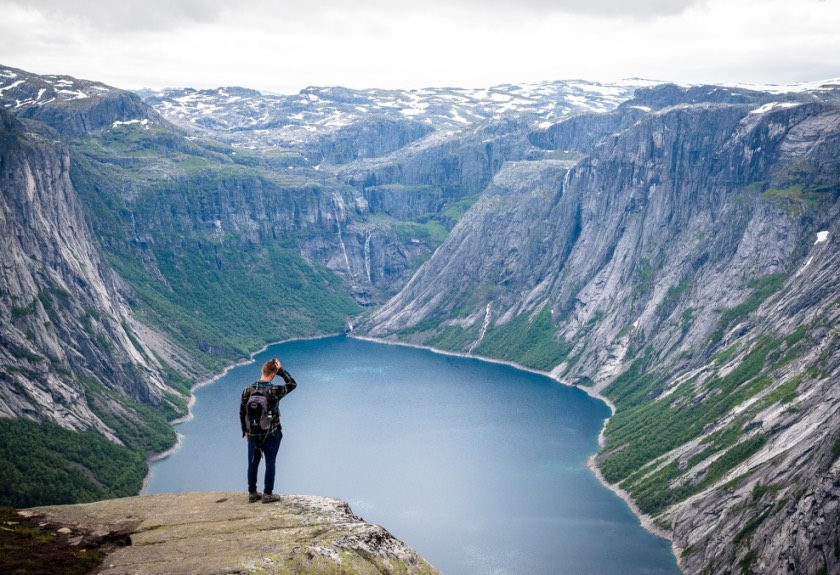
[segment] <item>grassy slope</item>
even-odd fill
[[[92,227],[108,262],[131,287],[131,303],[138,318],[169,334],[207,373],[216,371],[272,340],[342,330],[348,317],[361,311],[335,274],[302,259],[292,238],[281,238],[261,244],[229,238],[214,239],[203,233],[199,214],[204,203],[223,193],[231,180],[246,186],[302,186],[296,179],[286,183],[256,165],[256,159],[213,143],[194,144],[171,128],[128,125],[71,142],[71,176],[86,209]],[[164,450],[174,443],[176,434],[168,422],[186,412],[186,400],[173,392],[159,408],[132,402],[89,380],[85,396],[92,410],[114,430],[125,446],[117,446],[96,433],[69,431],[50,423],[38,425],[26,419],[0,420],[0,444],[3,448],[0,469],[0,504],[17,507],[84,501],[137,494],[148,471],[146,455]],[[170,212],[186,216],[167,220],[154,231],[152,244],[137,245],[135,228]],[[170,386],[184,395],[193,383],[170,369]]]
[[[91,214],[94,230],[112,267],[130,284],[137,296],[135,309],[142,319],[167,332],[173,339],[214,371],[262,345],[278,339],[342,330],[347,318],[361,311],[333,273],[301,258],[294,238],[273,238],[260,243],[237,237],[217,237],[206,231],[208,205],[221,205],[223,194],[238,193],[247,198],[250,188],[290,189],[303,190],[313,183],[281,179],[255,165],[256,158],[221,147],[203,147],[174,136],[169,129],[144,130],[134,126],[117,139],[111,131],[99,137],[90,135],[76,147],[80,155],[72,177]],[[152,240],[140,246],[130,240],[139,233]]]

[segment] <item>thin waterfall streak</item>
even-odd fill
[[[491,304],[487,303],[485,311],[485,316],[479,337],[472,345],[469,349],[467,353],[471,354],[476,347],[480,344],[484,337],[489,326],[491,318]]]
[[[371,233],[372,232],[368,231],[366,237],[364,248],[364,257],[365,269],[368,281],[372,286],[372,276],[370,255]]]
[[[355,282],[355,275],[351,267],[349,258],[343,238],[341,227],[341,219],[340,206],[341,208],[340,198],[336,198],[335,210],[337,233],[339,243],[345,263],[347,271],[353,281]]]

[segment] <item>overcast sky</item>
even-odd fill
[[[610,81],[634,77],[682,82],[780,84],[840,77],[840,0],[242,0],[0,0],[0,64],[43,74],[65,74],[127,88],[243,86],[280,93],[295,93],[307,86],[344,86],[356,88],[486,87],[506,83],[572,79]]]

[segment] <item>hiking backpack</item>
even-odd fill
[[[267,396],[270,386],[266,386],[258,389],[257,384],[253,384],[246,405],[246,426],[249,433],[258,433],[268,431],[271,426],[272,414],[270,410]]]

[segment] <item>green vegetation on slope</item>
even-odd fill
[[[94,431],[77,432],[67,430],[49,421],[40,424],[24,419],[0,419],[0,486],[0,505],[25,507],[73,502],[89,502],[108,498],[135,495],[140,489],[148,468],[145,458],[139,451],[116,445]]]
[[[123,291],[138,318],[158,328],[180,345],[204,371],[216,371],[271,341],[289,337],[339,331],[360,309],[336,274],[301,257],[296,238],[282,235],[272,218],[290,214],[289,200],[315,197],[323,190],[304,177],[277,173],[261,168],[253,154],[235,152],[221,144],[192,142],[170,126],[150,124],[147,130],[138,124],[119,127],[71,141],[70,175],[107,262],[130,287]],[[94,431],[71,432],[49,422],[41,425],[25,420],[1,420],[0,504],[23,506],[89,501],[138,493],[147,472],[146,456],[170,448],[176,437],[169,421],[187,412],[184,397],[169,393],[157,407],[129,399],[94,380],[83,380],[89,408],[114,432],[124,446],[115,445]],[[223,209],[234,220],[249,209],[265,228],[253,231],[247,223],[222,235],[216,224]],[[43,293],[38,299],[11,310],[16,317],[30,316],[39,302],[51,314],[56,294]],[[170,366],[163,367],[168,383],[185,396],[192,384]],[[94,337],[98,310],[88,310],[84,328]],[[96,343],[107,351],[113,344],[103,337]]]
[[[132,449],[146,455],[164,451],[174,444],[177,436],[169,422],[188,413],[187,402],[181,397],[168,393],[160,406],[154,407],[128,399],[92,381],[88,385],[88,403],[92,411],[107,425],[112,429],[123,444]],[[112,408],[118,404],[118,409]]]
[[[728,328],[743,320],[754,311],[769,297],[778,291],[782,286],[787,278],[786,274],[778,273],[766,276],[750,282],[748,286],[752,291],[749,297],[742,303],[722,311],[716,328],[709,337],[712,342],[720,341]]]
[[[420,240],[430,245],[435,246],[444,242],[451,230],[475,202],[479,199],[479,195],[475,195],[450,203],[440,212],[422,214],[410,221],[401,220],[385,214],[377,214],[374,219],[387,225],[394,231],[401,240],[407,243],[416,240]],[[415,187],[398,185],[378,186],[379,188],[397,189],[406,195],[410,194]],[[416,186],[416,188],[423,190],[431,189],[431,186]],[[366,188],[370,191],[378,188]],[[415,262],[418,266],[423,262]]]
[[[279,245],[272,245],[251,253],[232,248],[207,249],[198,242],[186,243],[177,253],[166,246],[155,250],[160,270],[167,279],[167,284],[154,280],[146,269],[127,256],[110,255],[109,262],[137,291],[140,300],[139,313],[146,320],[164,328],[186,349],[205,356],[209,365],[218,368],[234,359],[245,357],[256,348],[272,340],[298,335],[340,331],[347,317],[358,312],[358,307],[349,296],[336,292],[337,278],[330,272],[314,268],[293,251]],[[206,261],[213,256],[217,262]]]
[[[176,435],[170,421],[187,413],[187,403],[180,395],[167,394],[160,406],[154,407],[124,397],[92,381],[88,381],[88,401],[92,411],[114,431],[123,445],[117,445],[95,431],[73,431],[65,429],[48,420],[40,424],[26,419],[0,419],[0,505],[20,507],[90,501],[134,495],[138,492],[148,471],[146,456],[168,449],[175,441]]]
[[[220,235],[214,223],[224,207],[262,212],[262,201],[281,205],[292,196],[318,194],[318,185],[299,176],[292,177],[262,169],[250,155],[235,153],[221,145],[201,146],[166,128],[147,130],[137,127],[86,137],[74,147],[79,154],[72,171],[73,180],[91,216],[92,225],[110,264],[135,291],[134,308],[142,320],[163,330],[211,371],[244,357],[263,344],[288,337],[341,331],[348,317],[361,311],[333,272],[313,265],[301,257],[294,237],[277,237],[268,218],[259,239],[235,231]]]
[[[692,380],[684,383],[665,400],[640,402],[635,405],[627,405],[620,399],[616,400],[617,413],[611,420],[607,430],[605,452],[615,452],[602,463],[602,471],[609,482],[620,482],[635,470],[702,433],[705,426],[731,410],[734,406],[767,386],[770,382],[755,377],[765,368],[765,361],[770,351],[779,345],[778,341],[766,338],[756,344],[739,365],[723,378],[713,376],[700,385],[710,392],[703,402],[690,401],[694,394],[696,382]],[[608,397],[619,396],[620,390],[635,383],[641,378],[651,377],[646,373],[641,373],[638,377],[626,380],[619,378],[604,391]]]
[[[555,330],[550,311],[546,307],[533,316],[522,314],[500,326],[488,328],[485,336],[473,352],[478,355],[514,361],[533,368],[548,371],[563,361],[571,351],[572,346],[556,339]]]
[[[457,326],[448,326],[424,343],[428,345],[437,348],[454,351],[461,351],[469,349],[470,345],[475,342],[478,336],[478,331],[474,329],[470,330]]]
[[[718,367],[734,361],[735,365],[724,375],[713,375],[703,380],[689,379],[664,396],[668,373],[647,370],[651,354],[650,349],[605,389],[605,394],[615,402],[617,410],[606,429],[601,466],[605,478],[627,490],[645,513],[653,514],[706,488],[759,450],[767,441],[766,434],[756,430],[748,423],[759,411],[778,403],[784,404],[793,400],[802,377],[798,376],[775,386],[739,418],[707,437],[698,452],[679,464],[674,461],[664,463],[663,456],[673,449],[703,435],[710,425],[717,423],[736,406],[774,385],[772,373],[800,356],[806,344],[807,327],[801,326],[785,338],[760,337],[736,360],[739,349],[735,345],[718,353],[714,359]],[[687,482],[686,473],[713,456],[718,457]]]

